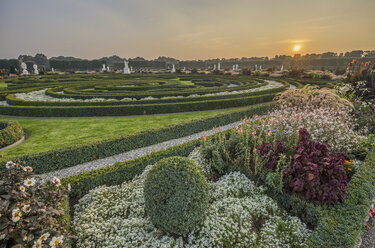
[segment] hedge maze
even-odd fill
[[[39,77],[31,77],[6,80],[7,90],[0,91],[0,100],[6,101],[6,104],[0,106],[0,114],[17,116],[52,117],[89,116],[120,116],[184,112],[209,110],[230,108],[270,102],[276,94],[283,91],[293,85],[299,88],[303,83],[289,79],[276,79],[242,76],[208,75],[139,74],[126,75],[108,74],[93,75],[79,74],[77,75],[54,75]]]

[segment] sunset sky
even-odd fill
[[[151,59],[161,56],[167,56],[182,59],[197,59],[266,56],[272,57],[277,54],[294,54],[293,48],[296,44],[301,46],[300,53],[343,52],[356,49],[375,50],[375,34],[374,30],[375,16],[375,0],[224,0],[97,0],[0,0],[0,58],[16,58],[21,54],[45,53],[48,57],[61,55],[92,59],[115,54],[126,58],[140,56]]]

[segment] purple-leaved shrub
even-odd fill
[[[345,197],[345,195],[348,183],[348,179],[344,167],[345,162],[348,158],[345,153],[330,154],[326,144],[310,140],[308,129],[299,129],[299,138],[293,160],[290,168],[285,168],[283,172],[284,174],[284,183],[285,189],[289,192],[295,192],[302,198],[306,200],[311,200],[318,204],[327,204],[332,205]]]

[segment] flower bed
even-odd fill
[[[366,160],[356,172],[349,184],[347,192],[347,197],[345,201],[332,207],[323,208],[322,206],[316,205],[303,200],[295,195],[285,195],[269,189],[264,193],[277,201],[290,215],[297,215],[305,221],[310,220],[310,227],[314,227],[314,231],[310,235],[306,243],[308,247],[355,247],[358,237],[365,227],[364,222],[367,218],[369,209],[375,196],[375,170],[373,166],[375,162],[375,148],[368,155]],[[146,157],[136,159],[123,163],[119,163],[113,166],[71,177],[62,180],[62,184],[66,185],[71,183],[72,187],[71,197],[76,198],[82,197],[90,190],[101,185],[118,185],[124,182],[130,181],[136,176],[142,173],[144,169],[147,165],[152,164],[165,157],[174,156],[186,156],[190,153],[199,145],[200,141],[196,141],[170,148],[164,151],[153,153]],[[213,137],[208,137],[208,141]]]
[[[310,232],[298,218],[287,215],[272,199],[262,194],[262,188],[258,188],[242,174],[237,172],[226,175],[216,182],[210,183],[210,205],[202,227],[195,229],[186,236],[187,241],[183,241],[182,237],[176,238],[160,231],[152,223],[146,213],[143,188],[144,180],[152,166],[148,166],[141,175],[119,186],[101,187],[93,190],[82,198],[76,208],[74,222],[76,226],[75,230],[78,236],[77,247],[84,247],[137,247],[141,246],[148,247],[241,247],[255,246],[264,247],[282,246],[303,247]]]
[[[81,243],[89,247],[102,242],[115,245],[128,242],[134,246],[144,243],[150,245],[168,244],[168,247],[206,247],[225,246],[238,247],[247,246],[252,247],[297,246],[308,247],[355,247],[359,236],[365,227],[364,223],[367,218],[369,209],[375,196],[375,149],[362,140],[367,138],[357,132],[350,133],[350,142],[339,145],[332,139],[322,139],[336,132],[323,125],[321,130],[315,136],[316,123],[332,116],[327,115],[300,121],[297,115],[296,126],[282,120],[288,120],[289,112],[278,122],[273,117],[276,112],[272,112],[267,120],[259,119],[253,122],[245,120],[243,124],[235,129],[201,140],[201,147],[197,148],[197,141],[182,145],[169,150],[152,154],[146,158],[131,161],[66,179],[65,183],[72,182],[77,188],[73,194],[78,197],[93,189],[78,205],[76,219],[78,226],[76,230]],[[184,236],[176,236],[164,231],[149,218],[147,209],[143,207],[142,179],[149,171],[129,182],[128,180],[141,173],[147,164],[153,164],[163,157],[178,155],[186,156],[189,152],[209,181],[210,189],[210,204],[203,222]],[[315,108],[327,108],[326,104],[342,110],[347,103],[326,92],[311,88],[312,94],[322,97],[308,104],[317,104]],[[119,199],[113,203],[126,208],[133,206],[132,211],[121,211],[122,215],[114,209],[108,213],[105,206],[112,203],[105,199]],[[354,130],[349,116],[339,112],[348,119],[336,119],[341,125],[350,131]],[[361,162],[351,162],[350,159],[361,159],[359,150],[369,151],[365,160]],[[93,230],[110,234],[108,240],[100,239]],[[120,222],[111,221],[116,225],[106,225],[118,214],[121,218]],[[121,186],[94,188],[103,184],[117,185],[126,182]],[[272,229],[276,225],[274,221],[285,227],[280,235],[280,228]],[[253,217],[262,219],[255,229]],[[278,206],[271,215],[268,211],[270,206]],[[298,97],[305,107],[305,100],[312,100],[309,96],[305,99]],[[292,112],[305,110],[288,106]],[[221,191],[215,191],[217,185],[225,185]],[[233,223],[230,228],[220,223]],[[122,239],[113,238],[123,232]],[[287,219],[295,219],[291,226]],[[292,237],[286,230],[294,230]],[[293,243],[297,236],[301,243]]]
[[[0,171],[0,228],[0,247],[52,247],[56,248],[65,247],[70,243],[67,238],[70,222],[69,215],[64,215],[64,213],[68,213],[67,196],[69,189],[62,187],[59,179],[55,178],[51,181],[42,184],[41,178],[34,174],[32,167],[24,165],[25,163],[9,161],[6,165],[6,171]]]

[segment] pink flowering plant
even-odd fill
[[[68,234],[66,229],[67,223],[64,217],[64,212],[62,204],[69,190],[62,187],[59,179],[55,178],[51,181],[43,183],[41,178],[33,173],[33,169],[22,162],[13,162],[11,161],[6,164],[6,170],[0,170],[1,179],[0,184],[0,246],[3,247],[63,247],[64,241],[66,244],[66,239]]]
[[[340,97],[332,90],[328,89],[320,89],[310,86],[300,89],[292,89],[288,90],[277,97],[280,106],[269,114],[269,120],[274,125],[290,131],[295,132],[302,128],[306,128],[313,140],[327,144],[328,148],[331,152],[351,152],[359,143],[363,138],[362,133],[356,132],[357,120],[352,116],[353,104],[347,100]]]

